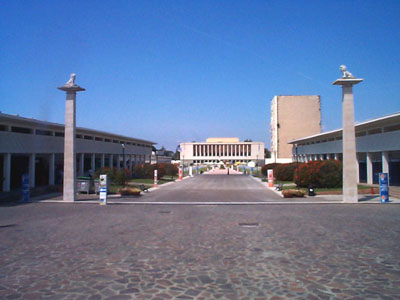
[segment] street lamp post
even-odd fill
[[[125,169],[125,144],[123,143],[121,144],[123,155],[123,169]]]

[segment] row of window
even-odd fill
[[[232,144],[225,145],[221,144],[222,145],[193,145],[193,156],[251,156],[251,145],[245,144],[234,145]]]
[[[390,126],[382,128],[376,128],[366,131],[362,131],[354,133],[356,137],[362,137],[362,136],[378,134],[396,131],[400,130],[400,123],[396,125]],[[328,142],[336,140],[342,140],[342,136],[337,136],[339,137],[334,137],[327,139],[310,142],[303,143],[297,144],[300,146],[322,143]]]
[[[117,140],[113,139],[97,137],[95,136],[76,134],[76,138],[78,139],[82,139],[100,141],[105,142],[122,144],[129,145],[151,148],[151,145],[140,144],[136,143]],[[10,130],[11,132],[27,134],[31,134],[47,136],[53,136],[53,132],[48,130],[27,128],[24,127],[12,126],[11,125]],[[54,131],[54,136],[59,137],[64,137],[64,132]],[[5,125],[0,124],[0,131],[8,131],[7,128],[9,128]]]

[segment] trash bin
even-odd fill
[[[310,185],[308,189],[308,196],[315,196],[316,195],[314,189],[312,185]]]
[[[90,177],[77,177],[77,191],[78,193],[82,192],[86,192],[88,194],[90,193],[92,181]]]

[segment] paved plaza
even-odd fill
[[[363,204],[252,205],[109,205],[58,203],[28,203],[28,204],[0,206],[0,299],[306,299],[397,299],[400,292],[400,205]],[[274,201],[277,196],[272,192],[263,190],[260,183],[247,176],[201,176],[175,183],[151,192],[146,197],[150,199],[184,201],[188,198],[198,201],[233,198],[237,201]]]

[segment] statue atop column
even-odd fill
[[[348,68],[344,65],[341,65],[340,67],[340,71],[341,71],[343,75],[342,74],[342,78],[356,78],[346,69]]]
[[[76,75],[77,74],[73,73],[70,75],[70,79],[66,82],[65,86],[74,86],[76,85],[75,83]]]
[[[57,88],[64,91],[78,92],[76,91],[82,91],[86,90],[75,83],[76,78],[76,74],[74,73],[73,72],[70,76],[70,79],[62,86]]]

